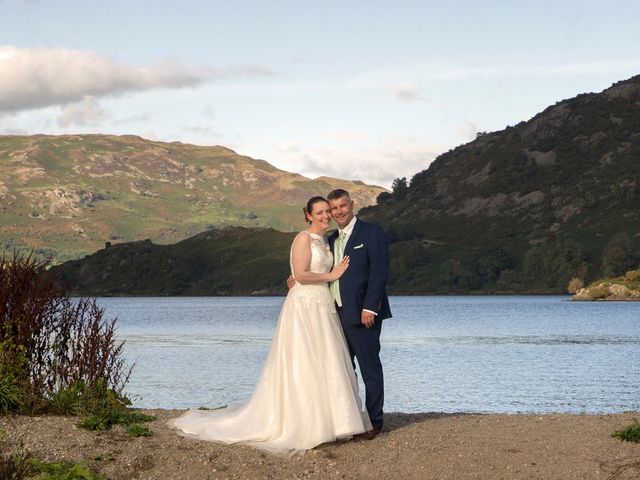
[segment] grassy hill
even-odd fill
[[[301,208],[309,197],[341,187],[353,192],[360,206],[370,205],[384,189],[359,182],[326,177],[312,179],[280,170],[266,162],[240,155],[222,146],[203,147],[176,142],[168,143],[152,141],[135,136],[89,135],[69,135],[55,136],[36,135],[32,136],[0,136],[0,250],[35,250],[39,256],[52,256],[56,262],[77,258],[102,248],[107,240],[113,243],[149,239],[162,244],[173,243],[213,227],[234,226],[269,227],[284,231],[296,231],[304,226]]]

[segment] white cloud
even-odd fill
[[[90,96],[86,96],[79,102],[68,106],[57,119],[57,124],[61,127],[67,127],[72,125],[83,126],[93,126],[97,125],[108,116],[106,110],[102,108],[94,97]]]
[[[132,66],[120,63],[98,52],[72,50],[61,48],[21,48],[13,46],[0,46],[0,111],[17,111],[81,101],[86,96],[98,97],[159,88],[177,88],[194,86],[206,81],[272,75],[271,70],[258,66],[246,66],[223,68],[204,66],[197,68],[188,68],[176,60],[168,60],[155,65]]]
[[[148,123],[152,116],[152,112],[146,112],[138,114],[125,117],[121,118],[111,121],[112,125],[116,126],[126,124],[144,123]]]
[[[251,77],[259,77],[274,76],[275,72],[272,70],[262,66],[256,65],[243,65],[245,66],[227,67],[199,66],[196,70],[198,77],[204,80],[227,79],[237,79]]]
[[[213,118],[215,114],[214,111],[213,107],[210,105],[205,105],[202,109],[202,115],[208,118]]]
[[[393,87],[392,90],[395,98],[399,101],[404,103],[408,103],[417,101],[421,99],[417,89],[414,85],[408,84],[400,84]]]
[[[323,148],[313,149],[303,149],[298,147],[286,156],[282,151],[281,162],[281,168],[292,169],[310,177],[326,176],[363,181],[367,183],[380,185],[389,188],[394,178],[401,177],[411,178],[415,174],[427,168],[433,159],[449,147],[441,145],[427,145],[412,137],[394,136],[386,139],[378,144],[365,149],[348,151]]]
[[[479,131],[478,126],[474,123],[467,119],[465,119],[462,125],[461,125],[456,128],[456,134],[466,140],[475,140],[476,136]]]
[[[208,126],[188,126],[182,128],[183,131],[203,137],[219,137],[222,135],[212,127]]]
[[[348,131],[344,131],[340,132],[336,132],[331,135],[332,138],[340,141],[347,142],[355,142],[360,141],[362,137],[358,134],[354,132]]]
[[[413,83],[403,83],[401,84],[397,84],[391,88],[393,94],[396,100],[403,103],[407,103],[422,102],[427,104],[432,107],[441,111],[446,111],[445,107],[433,101],[420,93],[419,89]]]
[[[144,132],[140,135],[144,138],[153,141],[166,141],[159,138],[153,131],[148,130]]]
[[[283,155],[292,154],[297,154],[300,152],[300,148],[294,140],[289,139],[282,142],[278,143],[275,147],[278,152]]]
[[[19,127],[9,124],[5,124],[0,127],[0,134],[5,135],[27,135],[30,133],[29,131]]]
[[[410,78],[418,85],[424,85],[433,82],[440,82],[462,80],[513,79],[530,78],[550,79],[592,75],[612,75],[616,77],[640,70],[640,59],[623,59],[616,61],[570,63],[551,65],[542,64],[532,65],[515,65],[499,64],[491,66],[456,68],[446,68],[438,69],[431,65],[419,63],[399,69],[383,69],[363,71],[346,82],[346,87],[355,90],[382,88],[391,88],[394,92],[398,87],[397,82],[399,78]],[[410,83],[405,85],[407,95],[411,97],[411,88],[415,89],[414,84]],[[403,85],[400,85],[400,93]]]

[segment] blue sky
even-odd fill
[[[482,1],[324,1],[167,1],[163,2],[0,0],[0,134],[131,133],[153,139],[223,146],[307,176],[331,175],[389,186],[394,177],[415,175],[439,154],[474,138],[477,132],[498,130],[530,118],[550,104],[581,93],[600,91],[615,82],[640,73],[640,1]]]

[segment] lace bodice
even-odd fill
[[[325,238],[319,235],[306,231],[300,233],[309,235],[310,239],[311,256],[310,271],[316,273],[326,273],[330,271],[333,265],[333,257],[329,247],[329,245]],[[293,275],[293,269],[291,251],[290,252],[290,268]]]

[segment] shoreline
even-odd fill
[[[285,298],[288,293],[260,294],[240,294],[218,295],[211,294],[195,295],[163,295],[111,294],[92,295],[94,294],[81,295],[77,292],[71,292],[70,296],[73,298],[159,298],[163,299],[170,298]],[[468,296],[472,297],[485,296],[489,297],[498,296],[512,297],[513,296],[533,296],[538,297],[542,296],[563,297],[567,297],[567,301],[571,299],[571,295],[564,293],[553,293],[523,292],[519,293],[511,292],[466,292],[464,293],[407,293],[389,294],[388,297],[464,297]]]
[[[178,416],[186,410],[139,409],[157,418],[146,425],[155,433],[152,437],[131,438],[119,425],[106,432],[92,432],[76,427],[78,417],[9,415],[0,417],[0,442],[10,451],[20,444],[36,458],[46,461],[87,460],[89,466],[113,479],[264,479],[297,478],[321,479],[330,478],[353,479],[497,479],[541,478],[552,479],[640,479],[640,444],[621,441],[610,436],[614,431],[626,427],[640,417],[640,412],[608,414],[557,414],[387,413],[382,433],[372,441],[347,441],[325,444],[308,451],[303,456],[279,457],[242,445],[224,445],[182,437],[165,424],[170,419]]]

